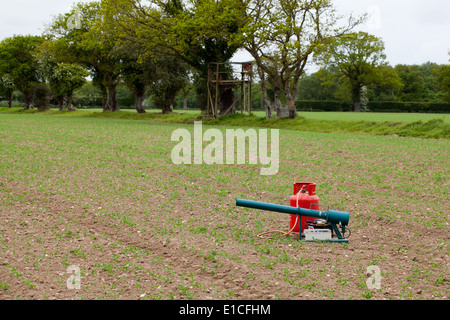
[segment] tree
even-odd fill
[[[208,64],[212,62],[228,62],[240,46],[229,44],[229,35],[237,31],[243,11],[242,0],[198,0],[193,2],[185,0],[152,0],[148,1],[134,0],[106,0],[104,8],[108,29],[119,42],[132,44],[140,48],[140,56],[152,56],[156,58],[172,56],[193,68],[194,74],[193,78],[199,104],[202,109],[206,109],[207,96]],[[227,109],[228,105],[224,104],[222,109]],[[161,72],[166,73],[169,69]]]
[[[256,66],[258,75],[260,80],[261,96],[261,104],[266,114],[266,118],[268,119],[272,118],[273,109],[268,97],[267,92],[266,76],[264,70],[258,65]]]
[[[399,76],[397,70],[393,67],[389,65],[379,67],[379,71],[382,75],[383,79],[377,83],[372,85],[367,88],[371,101],[397,101],[400,93],[404,86],[402,80]]]
[[[122,67],[121,74],[124,82],[133,94],[134,100],[134,106],[138,114],[139,113],[146,113],[144,106],[143,108],[143,103],[145,96],[147,84],[146,81],[146,73],[144,68],[142,64],[138,61],[138,57],[132,57],[130,53],[127,58],[123,60],[121,67]]]
[[[323,68],[312,74],[304,76],[300,79],[299,83],[299,87],[297,97],[301,100],[317,100],[321,101],[330,100],[335,100],[337,99],[343,101],[347,100],[344,93],[342,97],[342,85],[335,76],[336,70]]]
[[[339,19],[336,15],[335,10],[330,0],[249,0],[246,4],[246,12],[244,16],[244,23],[234,38],[233,43],[240,44],[252,55],[257,65],[264,97],[265,79],[264,73],[274,92],[274,108],[277,113],[277,117],[286,117],[295,118],[296,114],[295,102],[299,78],[304,74],[307,63],[316,49],[323,40],[332,37],[336,37],[347,32],[360,23],[361,19],[356,20],[350,17],[346,25],[338,26]],[[281,99],[283,93],[288,106],[282,106]]]
[[[47,84],[42,82],[34,84],[34,106],[40,111],[45,111],[50,109],[50,105],[49,107],[51,96],[51,91]]]
[[[437,71],[436,72],[438,80],[438,84],[443,94],[443,96],[444,100],[450,103],[450,65],[441,65]]]
[[[62,59],[58,59],[57,52],[52,42],[47,40],[41,44],[38,56],[38,60],[41,78],[47,82],[54,98],[58,103],[60,112],[64,109],[64,101],[67,101],[67,108],[70,112],[76,110],[72,107],[72,103],[74,91],[82,87],[87,82],[86,78],[89,76],[89,72],[81,65],[74,63],[68,63],[58,62]]]
[[[4,39],[0,44],[0,75],[8,74],[11,80],[17,89],[23,93],[25,102],[25,109],[31,109],[33,100],[35,84],[39,81],[39,68],[36,56],[38,47],[43,41],[43,37],[26,35],[28,36],[17,35],[12,37]]]
[[[422,73],[418,65],[396,65],[395,70],[399,76],[403,84],[402,88],[398,95],[398,99],[401,101],[424,101],[425,81]]]
[[[15,89],[15,86],[13,81],[10,75],[8,74],[4,74],[0,76],[0,95],[6,98],[7,98],[9,108],[11,108],[12,107],[12,103],[13,93]]]
[[[384,53],[384,44],[382,40],[374,36],[364,32],[352,33],[331,39],[322,45],[316,56],[316,60],[323,65],[334,68],[338,71],[337,75],[343,81],[348,84],[354,107],[355,112],[360,112],[361,96],[361,91],[363,87],[370,87],[375,85],[390,86],[396,88],[401,88],[401,82],[397,75],[388,65],[385,61],[386,57]]]
[[[103,11],[101,2],[96,1],[86,3],[79,3],[67,13],[56,16],[50,26],[46,28],[45,35],[52,43],[52,49],[58,61],[66,63],[78,63],[83,65],[90,71],[94,85],[98,86],[102,92],[102,103],[103,111],[119,111],[116,92],[118,84],[120,80],[120,67],[121,57],[115,47],[114,42],[105,31]],[[73,26],[70,22],[73,17],[79,17],[79,25]]]
[[[437,74],[438,70],[441,67],[437,63],[427,62],[420,66],[420,70],[422,74],[424,81],[424,85],[423,100],[427,102],[442,102],[442,94],[441,89],[439,86]]]
[[[183,102],[182,105],[183,110],[187,110],[188,108],[188,98],[190,93],[192,89],[192,84],[191,82],[187,82],[187,84],[180,90],[182,95]]]
[[[87,82],[86,78],[89,74],[87,70],[80,66],[76,64],[58,63],[52,70],[52,71],[48,78],[51,90],[58,101],[60,112],[64,109],[63,105],[65,99],[67,102],[67,111],[73,111],[75,110],[72,106],[73,95],[75,90],[79,89]]]
[[[145,67],[148,72],[146,72],[147,77],[146,80],[149,84],[152,97],[155,104],[162,109],[163,114],[165,114],[173,111],[173,106],[177,95],[181,89],[187,85],[188,75],[188,69],[185,63],[171,56],[161,57],[155,61],[148,61]]]

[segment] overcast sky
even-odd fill
[[[367,12],[372,13],[372,18],[359,29],[370,33],[382,38],[385,43],[385,51],[390,65],[403,64],[421,64],[429,61],[441,64],[449,64],[450,36],[450,0],[335,0],[334,2],[340,13],[345,14],[352,12],[357,15]],[[45,24],[50,22],[53,16],[68,11],[76,0],[0,0],[0,40],[15,34],[29,34],[38,35],[42,33]],[[240,54],[232,60],[239,61],[245,60],[248,56],[244,54]]]

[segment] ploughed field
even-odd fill
[[[351,134],[333,134],[280,130],[279,174],[264,177],[260,173],[261,165],[182,165],[172,164],[171,151],[177,143],[170,140],[175,129],[184,128],[193,132],[193,125],[163,124],[151,121],[72,117],[25,114],[0,114],[0,299],[260,299],[264,300],[345,299],[449,299],[449,283],[449,141]],[[349,244],[311,243],[300,242],[294,237],[275,234],[272,239],[262,239],[257,235],[270,230],[288,231],[289,215],[235,207],[236,198],[288,205],[294,182],[315,182],[320,202],[331,209],[351,212]],[[381,276],[378,289],[368,286],[374,278],[370,266],[378,267]]]

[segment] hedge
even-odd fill
[[[298,111],[316,111],[339,112],[348,112],[353,111],[353,106],[351,103],[336,101],[330,101],[308,100],[296,100],[296,106]]]
[[[377,102],[368,102],[368,108],[370,112],[376,112],[383,113],[381,112],[398,113],[450,113],[450,103],[420,102],[407,102],[377,101]],[[349,112],[353,111],[353,105],[347,102],[333,101],[302,100],[301,100],[296,100],[296,106],[298,111],[311,111],[334,112]]]
[[[450,103],[419,102],[369,102],[368,106],[371,112],[380,112],[413,113],[450,113]]]

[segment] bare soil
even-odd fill
[[[450,292],[448,274],[449,263],[448,200],[428,192],[400,189],[401,180],[387,175],[378,186],[364,181],[363,177],[382,172],[388,158],[375,158],[355,147],[337,152],[313,142],[302,145],[301,150],[310,154],[307,162],[292,161],[287,155],[281,163],[289,168],[302,168],[302,175],[290,177],[285,171],[273,178],[255,178],[260,168],[245,166],[216,169],[209,167],[197,174],[194,167],[182,169],[160,159],[170,155],[170,144],[165,139],[161,148],[151,151],[159,165],[130,150],[147,152],[152,142],[141,145],[127,144],[121,152],[114,149],[123,142],[118,135],[113,139],[94,138],[99,146],[108,148],[108,152],[82,148],[87,143],[72,137],[60,144],[50,129],[41,131],[47,141],[19,140],[2,133],[12,143],[16,144],[19,153],[34,155],[20,163],[16,162],[0,176],[0,234],[1,238],[0,259],[0,299],[55,299],[59,300],[82,299],[176,299],[217,300],[230,299],[263,300],[393,299],[432,299],[447,300]],[[290,217],[280,214],[235,208],[235,199],[242,198],[287,205],[293,183],[303,179],[317,179],[319,197],[333,199],[335,205],[352,213],[349,245],[300,242],[291,237],[277,236],[273,239],[261,239],[256,235],[262,231],[287,229]],[[356,179],[343,181],[338,164],[314,171],[314,159],[331,155],[344,164],[363,157],[374,166],[348,170],[348,176],[357,175]],[[423,171],[444,170],[444,180],[439,180],[437,188],[448,189],[448,177],[440,159],[428,159]],[[414,171],[422,165],[414,159],[414,148],[408,146],[398,164]],[[370,290],[366,284],[372,275],[366,270],[372,264],[381,269],[381,289]],[[80,289],[69,289],[66,282],[73,274],[67,271],[70,265],[81,269]],[[13,176],[17,169],[39,161],[46,162],[41,171],[24,171],[25,175]],[[68,162],[68,141],[76,145],[75,151]],[[82,159],[89,158],[79,166],[74,164],[77,154]],[[381,217],[374,209],[381,206],[386,208]],[[285,139],[296,138],[299,133],[287,133]],[[106,167],[98,165],[106,159],[108,163]],[[413,215],[424,215],[424,222]]]

